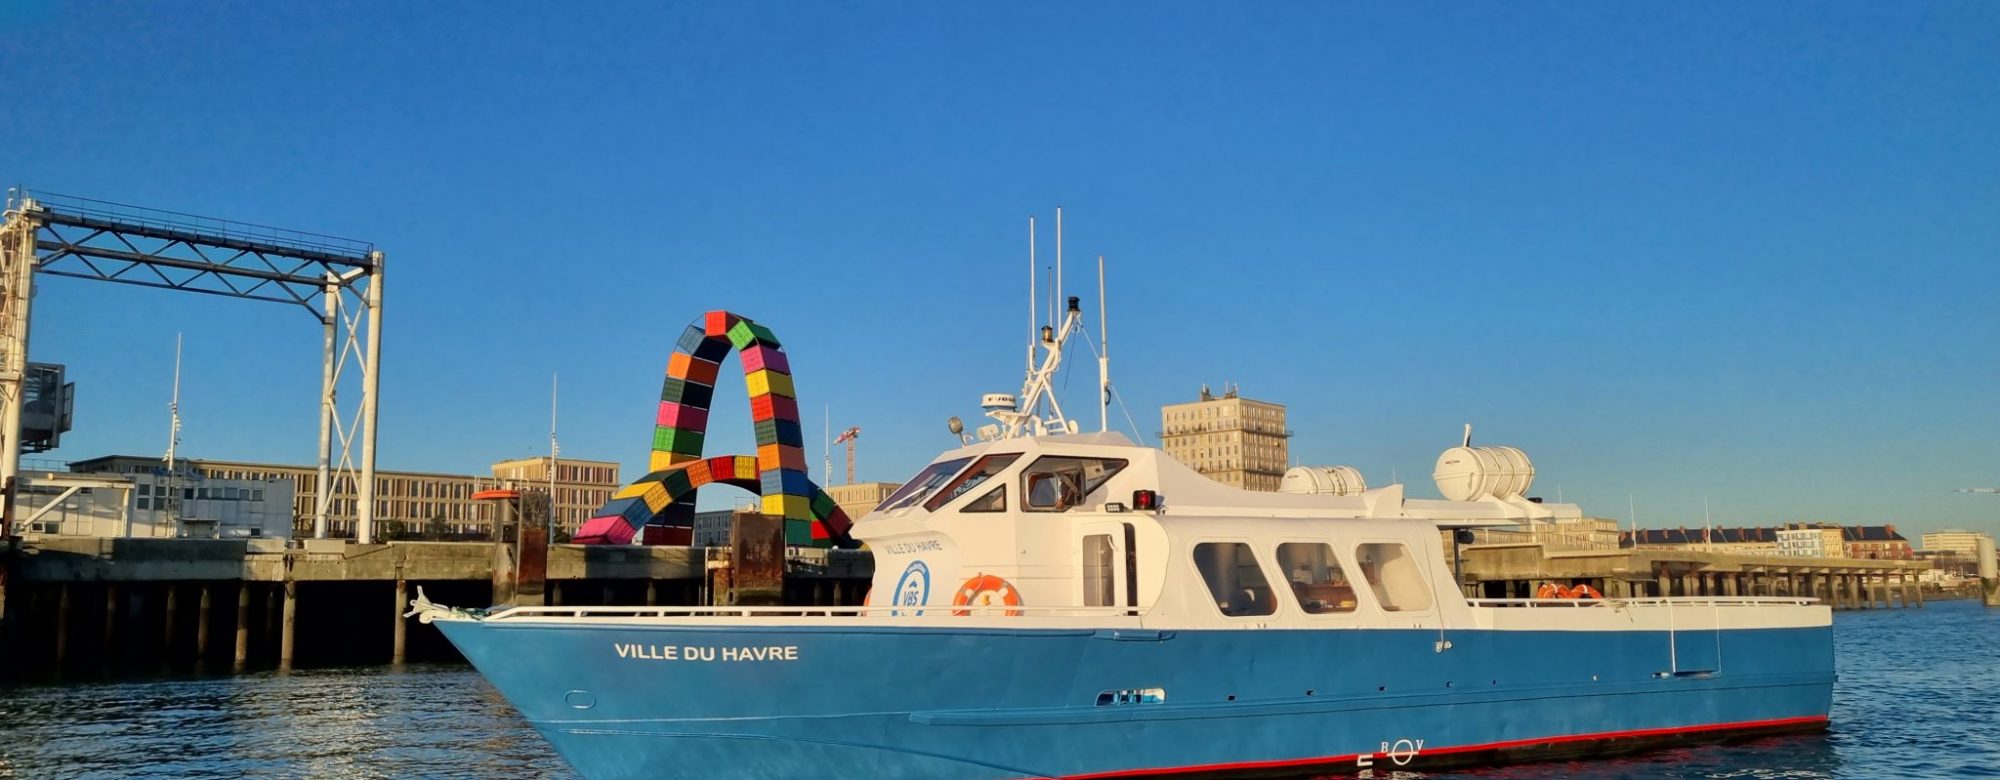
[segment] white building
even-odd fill
[[[1976,558],[1980,538],[1991,538],[1984,532],[1955,529],[1946,529],[1922,534],[1921,539],[1922,549],[1931,552],[1948,552],[1963,560],[1972,560]]]
[[[22,530],[28,533],[77,536],[169,538],[290,538],[293,531],[293,485],[290,480],[204,479],[198,473],[162,474],[23,473],[26,485],[15,498],[17,517],[27,518]]]

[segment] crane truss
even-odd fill
[[[327,537],[335,486],[349,485],[356,498],[355,538],[364,544],[373,540],[375,450],[384,255],[371,244],[355,240],[16,188],[10,191],[0,230],[0,438],[0,481],[12,497],[18,473],[19,439],[34,273],[70,277],[300,306],[320,322],[323,332],[323,361],[314,536]],[[350,411],[340,409],[338,388],[359,372],[360,398]],[[14,520],[10,498],[0,527]]]

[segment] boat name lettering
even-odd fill
[[[614,650],[620,658],[638,660],[705,662],[798,661],[799,650],[797,646],[681,646],[623,643],[614,643]]]
[[[907,554],[930,551],[942,551],[943,547],[941,541],[934,539],[911,542],[899,542],[886,545],[886,552],[893,554]]]

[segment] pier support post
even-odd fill
[[[644,600],[645,606],[656,606],[658,602],[657,599],[657,581],[649,578],[646,582]]]
[[[239,583],[238,589],[233,656],[233,664],[236,669],[240,670],[246,666],[248,649],[250,602],[250,582],[246,580]]]
[[[117,630],[119,587],[114,583],[107,583],[105,587],[105,610],[101,645],[102,661],[108,664],[113,660]]]
[[[163,636],[162,659],[170,661],[173,655],[176,636],[176,623],[178,619],[177,598],[178,588],[174,582],[169,582],[164,585],[165,593]]]
[[[1741,575],[1733,573],[1723,574],[1722,591],[1722,595],[1729,597],[1735,597],[1739,595],[1738,577]]]
[[[279,664],[281,669],[290,669],[294,658],[297,609],[297,584],[296,580],[286,579],[283,584],[284,595]]]
[[[408,608],[407,582],[400,578],[395,581],[395,601],[392,664],[401,665],[405,663],[406,658],[407,620],[404,615]]]
[[[71,609],[70,587],[68,583],[58,584],[58,592],[55,635],[54,657],[57,666],[61,666],[65,662],[68,636],[69,620]]]
[[[1658,596],[1663,598],[1672,596],[1672,582],[1670,576],[1666,570],[1663,568],[1656,573],[1656,586],[1658,590]]]
[[[212,618],[212,587],[210,582],[201,582],[198,599],[198,620],[196,630],[196,659],[205,659],[208,653]]]

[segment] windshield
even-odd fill
[[[927,510],[934,511],[945,504],[970,491],[985,481],[1003,470],[1020,457],[1020,453],[1006,453],[986,456],[982,458],[947,487],[925,504]]]
[[[883,501],[877,511],[889,511],[909,506],[929,495],[972,459],[969,457],[936,462],[926,467]]]

